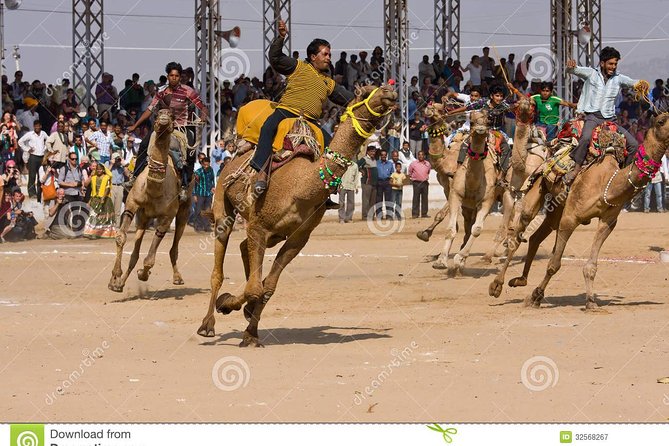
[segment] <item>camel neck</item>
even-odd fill
[[[488,132],[484,133],[485,134],[480,134],[476,132],[472,132],[470,138],[470,149],[473,153],[482,154],[486,151],[487,145]]]

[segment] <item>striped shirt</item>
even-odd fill
[[[623,86],[633,87],[638,81],[623,75],[616,73],[605,81],[601,70],[588,67],[576,67],[572,69],[567,69],[567,72],[571,73],[585,81],[582,92],[577,105],[577,113],[593,113],[600,112],[605,119],[609,119],[615,116],[615,100]]]
[[[487,110],[488,114],[488,124],[491,129],[501,129],[504,127],[505,121],[504,117],[505,113],[511,109],[511,104],[505,99],[498,105],[494,105],[491,100],[483,98],[466,106],[468,111],[479,110]]]
[[[213,195],[212,190],[215,185],[214,180],[215,182],[214,172],[211,167],[205,168],[203,167],[194,172],[198,176],[198,180],[194,187],[193,194],[197,196],[209,197]]]
[[[279,103],[279,108],[283,108],[297,114],[306,116],[311,119],[317,119],[321,117],[323,104],[327,101],[328,96],[334,91],[335,85],[334,80],[317,70],[309,63],[301,61],[297,61],[297,68],[288,77],[285,91]]]
[[[160,102],[163,108],[168,106],[173,115],[175,125],[180,126],[185,125],[189,120],[189,107],[192,103],[206,116],[208,112],[199,95],[194,89],[186,85],[179,84],[172,89],[168,86],[157,93],[154,97],[147,109],[153,112],[156,106]]]

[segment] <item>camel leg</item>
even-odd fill
[[[454,262],[457,270],[460,271],[464,268],[466,260],[470,253],[474,242],[482,232],[484,222],[492,207],[494,200],[485,200],[475,214],[475,219],[471,227],[471,235],[464,246],[454,257]]]
[[[554,222],[559,220],[555,214],[549,214],[543,221],[539,227],[532,235],[529,240],[528,251],[525,258],[522,276],[510,279],[508,285],[511,287],[521,287],[527,285],[527,278],[537,251],[542,242],[549,236],[554,229]]]
[[[187,223],[188,215],[190,208],[190,203],[186,203],[181,205],[176,216],[175,225],[175,232],[173,242],[169,253],[173,271],[173,285],[180,285],[184,284],[183,278],[178,269],[177,263],[179,252],[179,243]]]
[[[595,239],[592,246],[590,257],[583,269],[583,274],[585,279],[586,289],[586,309],[596,309],[598,306],[595,300],[593,285],[597,270],[598,255],[603,244],[615,227],[617,223],[617,217],[612,221],[606,221],[600,219]]]
[[[122,292],[125,284],[125,279],[123,278],[122,261],[123,249],[127,239],[127,232],[134,217],[134,212],[127,210],[122,215],[121,224],[116,239],[116,259],[108,287],[111,291],[118,292]],[[136,239],[140,232],[138,228],[138,232],[136,235]]]
[[[245,238],[240,244],[240,248],[241,256],[243,263],[245,273],[245,277],[247,281],[248,281],[250,274],[250,269],[248,253],[248,239]]]
[[[433,223],[429,227],[422,231],[420,231],[416,234],[419,239],[426,242],[429,240],[435,228],[448,216],[449,212],[449,203],[447,202],[440,211],[438,211],[433,220]]]
[[[454,239],[457,234],[457,219],[461,203],[459,197],[454,196],[450,201],[450,208],[448,212],[447,230],[446,233],[444,246],[441,253],[432,265],[433,268],[438,269],[448,269],[448,260],[451,247]]]
[[[503,193],[503,218],[494,237],[493,244],[489,251],[482,257],[482,261],[486,263],[492,263],[493,256],[498,256],[502,253],[498,252],[506,238],[513,216],[514,208],[514,201],[511,194],[508,190]]]
[[[515,211],[513,221],[509,229],[509,234],[507,238],[506,258],[503,263],[497,275],[489,287],[489,295],[496,298],[500,296],[502,291],[506,272],[512,260],[514,255],[521,243],[523,233],[533,219],[542,207],[545,193],[541,180],[538,180],[530,189],[521,201],[520,207],[520,211]]]
[[[147,281],[151,272],[152,267],[155,265],[155,257],[159,246],[169,228],[171,218],[167,217],[161,217],[158,222],[153,240],[148,253],[144,260],[142,269],[138,270],[137,274],[140,281]]]
[[[249,298],[249,302],[244,310],[246,316],[249,324],[244,333],[240,347],[254,346],[259,347],[264,346],[259,342],[258,335],[258,325],[263,309],[275,291],[277,286],[280,275],[286,266],[296,257],[306,244],[309,238],[310,232],[301,232],[303,233],[294,234],[289,238],[285,242],[277,254],[269,273],[263,282],[263,294],[261,298]]]
[[[233,216],[224,217],[217,220],[215,229],[216,233],[216,237],[214,249],[214,266],[212,272],[210,281],[211,287],[211,294],[208,309],[200,327],[198,328],[197,333],[204,337],[213,337],[215,334],[214,325],[215,327],[215,312],[217,301],[217,296],[222,284],[224,276],[223,271],[223,267],[228,241],[234,225],[234,214],[230,214]]]
[[[525,299],[525,305],[539,308],[540,304],[544,297],[545,290],[552,277],[558,272],[561,267],[562,257],[568,241],[571,236],[578,225],[577,221],[572,216],[562,219],[557,235],[556,243],[543,280],[537,288],[535,288],[531,295]]]

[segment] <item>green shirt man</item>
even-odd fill
[[[560,115],[559,106],[567,106],[572,108],[576,108],[576,104],[565,101],[559,97],[553,95],[553,82],[543,82],[541,85],[540,94],[533,95],[532,98],[535,102],[538,113],[537,122],[542,125],[546,126],[548,141],[556,137],[557,129],[560,119]]]

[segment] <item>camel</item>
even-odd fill
[[[440,134],[446,131],[448,124],[444,123],[448,119],[447,110],[440,104],[435,103],[427,106],[424,115],[433,121],[431,127],[439,127],[436,131],[428,130],[433,132],[429,140],[429,150],[430,160],[432,167],[436,172],[438,181],[442,187],[447,200],[449,196],[450,187],[454,173],[458,168],[457,160],[459,155],[460,148],[464,140],[463,134],[459,133],[455,136],[448,147],[445,147],[445,143],[444,139]],[[431,225],[424,230],[420,231],[416,234],[419,239],[423,241],[428,242],[434,230],[448,215],[449,206],[448,201],[435,216]],[[465,228],[465,243],[468,238],[470,228]]]
[[[207,311],[197,332],[200,336],[214,337],[215,309],[224,314],[241,309],[245,303],[244,314],[249,323],[244,332],[240,347],[262,347],[258,337],[258,325],[263,309],[276,290],[279,277],[284,268],[297,256],[324,215],[326,198],[339,186],[337,179],[341,178],[357,151],[384,116],[392,111],[398,95],[391,86],[384,85],[378,88],[371,86],[361,88],[356,99],[357,103],[347,108],[345,121],[341,123],[328,149],[315,162],[303,157],[296,157],[272,174],[268,190],[258,198],[250,195],[255,173],[249,174],[247,166],[251,152],[235,158],[223,170],[215,191],[213,208],[216,230],[214,267],[211,276],[211,297]],[[216,298],[223,281],[223,264],[236,212],[247,220],[246,237],[240,245],[247,283],[244,290],[238,297],[225,293]],[[272,247],[284,241],[267,276],[262,280],[262,264],[266,248]]]
[[[156,118],[148,149],[149,164],[147,168],[139,175],[127,197],[118,235],[116,239],[116,260],[108,286],[111,291],[122,292],[128,277],[138,261],[141,244],[149,223],[153,218],[157,219],[155,235],[142,269],[138,270],[138,280],[147,281],[155,261],[156,252],[172,221],[176,217],[176,224],[174,238],[169,254],[173,270],[173,284],[180,285],[185,283],[177,267],[178,251],[178,244],[186,226],[194,181],[189,185],[188,201],[183,203],[179,201],[180,180],[169,154],[171,148],[178,139],[173,133],[173,122],[169,110],[160,110]],[[134,246],[127,269],[124,274],[121,265],[123,249],[127,239],[127,232],[135,215],[138,217]]]
[[[559,271],[563,254],[567,243],[574,230],[581,225],[588,225],[593,218],[598,218],[599,222],[589,258],[583,269],[586,291],[586,310],[595,310],[598,306],[594,298],[593,285],[597,270],[597,262],[600,249],[617,224],[618,217],[625,204],[647,185],[659,166],[662,157],[669,145],[669,113],[665,112],[654,119],[636,156],[635,162],[621,169],[614,157],[607,155],[580,172],[567,194],[561,182],[554,184],[541,177],[536,180],[526,195],[517,223],[512,228],[513,239],[508,243],[507,258],[502,268],[489,287],[489,294],[494,297],[500,297],[507,268],[519,244],[521,234],[546,202],[546,218],[531,236],[522,276],[510,280],[509,286],[525,286],[531,265],[539,245],[553,230],[557,230],[556,240],[544,279],[525,300],[525,306],[539,307],[550,279]],[[624,136],[616,134],[615,146],[624,147]]]
[[[535,105],[533,100],[529,97],[523,95],[514,106],[516,117],[516,127],[514,133],[511,160],[511,165],[506,174],[505,179],[507,186],[499,188],[503,209],[503,218],[494,238],[493,246],[489,250],[482,258],[483,262],[492,263],[492,257],[502,255],[499,251],[502,244],[506,239],[515,212],[519,211],[520,199],[522,195],[521,189],[526,180],[546,159],[546,147],[545,142],[534,124]]]
[[[468,157],[461,167],[457,168],[450,187],[448,199],[448,226],[445,244],[442,252],[432,266],[436,269],[447,269],[447,263],[453,240],[457,234],[457,220],[461,207],[466,229],[470,228],[471,235],[458,253],[454,255],[455,270],[456,274],[461,273],[474,241],[481,233],[484,221],[488,214],[495,200],[497,174],[494,159],[488,153],[489,134],[486,111],[473,111],[470,116],[471,126],[469,141]]]

